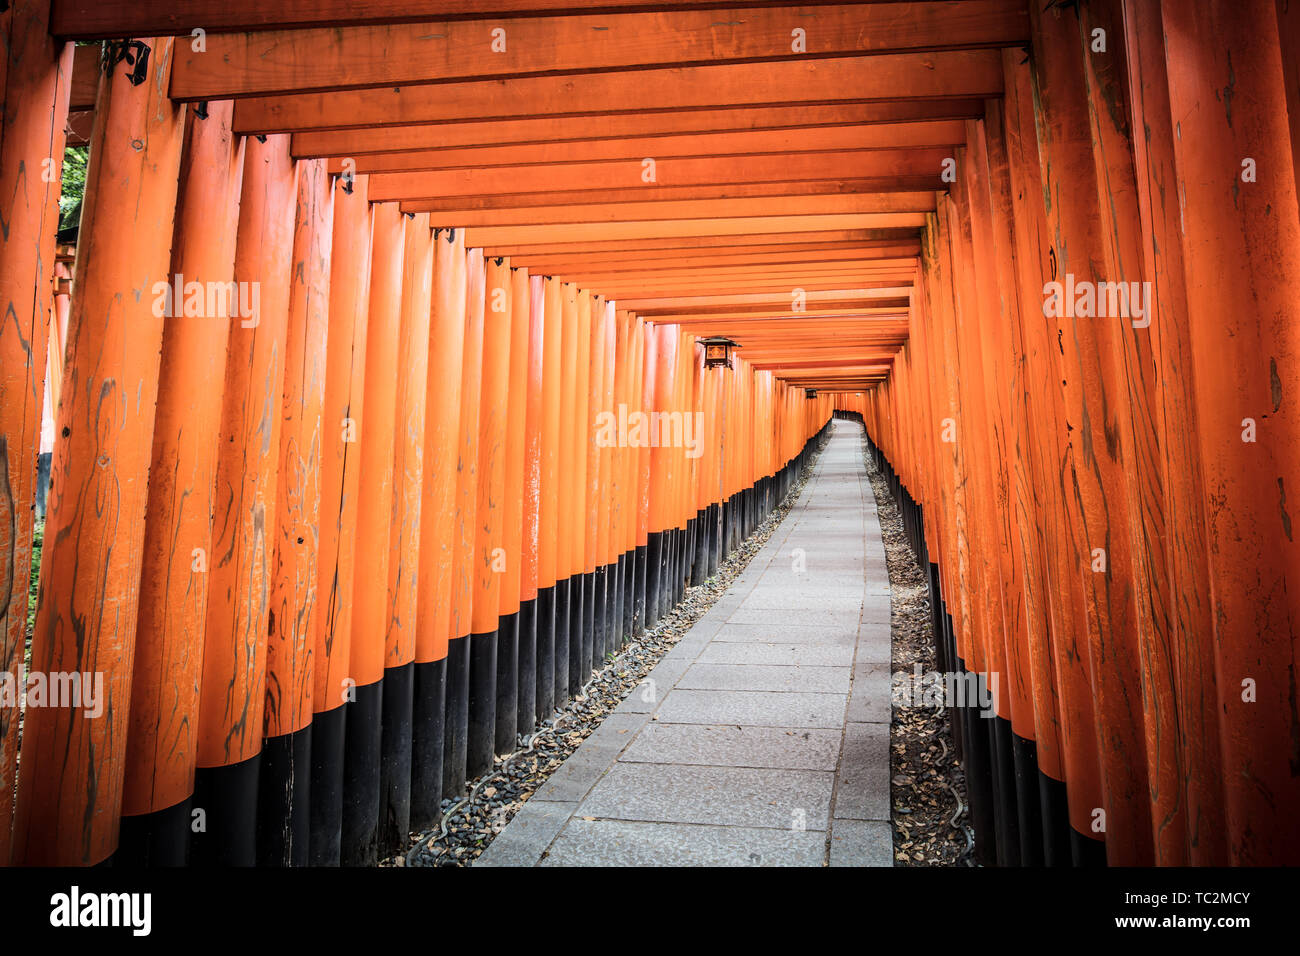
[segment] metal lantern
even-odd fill
[[[714,336],[700,339],[699,341],[705,348],[705,368],[724,367],[731,368],[730,350],[737,346],[734,342],[724,337]]]

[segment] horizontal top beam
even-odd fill
[[[785,104],[979,98],[1002,95],[1001,53],[995,50],[962,51],[735,64],[588,74],[575,76],[547,76],[245,98],[236,102],[234,125],[237,133],[248,134],[517,118],[542,115],[599,116],[607,113],[711,109]]]
[[[979,98],[914,101],[809,104],[794,110],[771,106],[722,108],[687,112],[631,112],[605,115],[598,124],[585,116],[552,115],[483,121],[473,116],[462,121],[402,126],[383,126],[301,132],[292,136],[291,151],[298,158],[355,157],[370,154],[450,148],[589,142],[620,138],[689,136],[704,133],[809,129],[921,121],[959,120],[982,117],[984,106]]]
[[[585,12],[623,13],[632,10],[683,11],[728,8],[735,5],[724,0],[516,0],[273,0],[53,0],[50,32],[56,36],[72,39],[123,38],[188,34],[198,26],[211,33],[311,27],[347,27],[371,24],[408,23],[437,18],[473,19],[496,18],[507,20],[523,16]],[[800,7],[817,7],[844,0],[804,0]]]
[[[693,157],[729,157],[736,158],[818,152],[886,150],[964,145],[966,140],[965,122],[957,120],[867,124],[796,129],[721,132],[683,135],[613,138],[608,136],[579,143],[489,146],[447,147],[346,157],[353,171],[362,173],[533,165],[565,165],[615,160],[669,159]],[[344,172],[345,158],[335,156],[328,165],[329,173]]]
[[[1028,42],[1027,10],[1019,0],[970,0],[958,4],[923,0],[903,3],[850,3],[816,7],[742,5],[728,8],[725,18],[710,10],[531,17],[520,17],[505,25],[498,19],[426,21],[411,23],[246,32],[212,36],[197,50],[194,44],[178,44],[169,88],[173,99],[198,100],[527,76],[844,56],[1013,46]]]

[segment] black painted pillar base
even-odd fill
[[[624,645],[629,642],[635,637],[635,607],[639,562],[637,549],[634,547],[624,554],[625,564],[623,578],[623,628],[621,640]]]
[[[373,866],[378,860],[379,781],[382,723],[383,681],[355,687],[355,699],[346,705],[346,743],[344,759],[344,792],[340,864],[344,866]]]
[[[443,790],[445,734],[447,659],[443,658],[432,662],[416,662],[414,670],[414,686],[412,708],[412,765],[410,827],[416,831],[426,829],[438,819]]]
[[[557,622],[556,607],[558,584],[539,589],[535,605],[536,673],[534,727],[549,717],[555,707],[555,676],[556,632]]]
[[[1071,827],[1070,834],[1071,853],[1073,865],[1080,868],[1098,868],[1107,866],[1105,843],[1080,833]]]
[[[662,532],[651,532],[648,536],[646,550],[647,562],[645,596],[645,626],[651,629],[659,620],[662,603],[661,593],[663,576]]]
[[[997,830],[997,857],[999,866],[1017,866],[1020,862],[1019,819],[1010,721],[999,716],[983,719],[989,731],[992,765],[995,826]]]
[[[383,681],[381,754],[380,759],[380,799],[378,819],[378,842],[381,854],[386,855],[406,847],[411,829],[412,751],[412,709],[415,679],[415,663],[385,668]]]
[[[264,739],[261,757],[257,819],[257,864],[266,867],[304,866],[309,863],[311,724],[295,732]]]
[[[610,613],[609,631],[607,638],[608,650],[613,653],[618,653],[624,643],[625,637],[626,609],[626,580],[628,553],[618,554],[610,579],[610,592],[608,598]]]
[[[465,780],[473,780],[490,770],[493,765],[496,725],[498,630],[470,635],[469,639],[470,671]]]
[[[495,728],[494,751],[499,754],[508,754],[514,752],[517,733],[519,678],[519,654],[520,624],[519,611],[500,618],[497,639]]]
[[[586,631],[585,607],[588,587],[585,574],[580,572],[570,577],[569,610],[568,679],[567,693],[560,699],[557,689],[557,706],[562,706],[578,693],[585,680],[584,669],[584,643],[589,641]]]
[[[516,704],[516,734],[529,734],[536,725],[537,678],[537,598],[521,601],[517,622],[517,681]]]
[[[446,663],[446,682],[443,763],[443,797],[456,798],[462,794],[466,780],[470,689],[470,638],[466,635],[449,641]]]
[[[1038,787],[1042,812],[1042,837],[1044,864],[1050,867],[1068,867],[1073,865],[1071,845],[1067,790],[1065,783],[1048,776],[1039,770]]]
[[[659,576],[657,594],[656,622],[666,616],[672,605],[672,570],[674,546],[674,532],[670,528],[659,533],[658,572]]]
[[[261,758],[259,754],[240,762],[220,767],[197,768],[195,779],[194,810],[202,812],[199,817],[203,830],[191,833],[190,860],[193,866],[252,866],[256,864],[256,824],[259,774]]]
[[[114,866],[151,868],[184,866],[188,864],[192,815],[192,798],[188,797],[171,807],[145,814],[122,817],[118,848],[112,858]]]
[[[570,651],[572,640],[573,611],[571,607],[574,593],[573,578],[566,578],[555,585],[554,665],[552,709],[546,712],[546,717],[550,716],[551,711],[563,706],[570,696]]]
[[[588,682],[596,662],[596,618],[595,614],[596,598],[596,586],[595,569],[582,575],[583,585],[583,618],[581,672],[579,688]]]
[[[593,601],[593,668],[603,667],[609,649],[609,634],[610,608],[609,604],[610,584],[610,565],[601,565],[596,568],[593,577],[594,588]]]
[[[986,866],[995,865],[997,860],[997,837],[993,805],[992,778],[992,760],[990,751],[988,730],[984,725],[986,719],[979,716],[978,710],[968,706],[955,708],[964,727],[967,788],[971,806],[971,815],[975,833],[975,854],[978,862]],[[961,674],[969,673],[963,666]]]
[[[674,549],[673,588],[673,606],[680,604],[684,598],[689,575],[690,559],[689,528],[680,528],[675,531],[676,545]]]
[[[646,627],[646,611],[648,603],[648,583],[649,547],[648,542],[644,545],[638,545],[635,552],[636,558],[636,571],[633,582],[633,620],[632,637],[639,637],[645,633]]]
[[[722,560],[723,527],[722,522],[722,505],[718,503],[711,503],[707,509],[707,522],[709,530],[708,538],[707,577],[712,577],[716,575]]]
[[[1020,865],[1030,867],[1044,866],[1043,841],[1043,819],[1038,784],[1039,772],[1036,754],[1036,743],[1013,733],[1011,739],[1017,798],[1018,823],[1020,842]]]
[[[697,586],[703,583],[709,575],[708,569],[709,547],[709,534],[708,507],[699,510],[694,521],[692,542],[693,546],[691,573],[691,586]]]
[[[328,710],[315,712],[313,716],[310,760],[309,861],[310,866],[338,866],[340,861],[343,794],[343,769],[345,745],[346,707],[341,705]]]
[[[952,706],[949,700],[947,708],[953,735],[957,759],[965,765],[966,759],[966,746],[965,723],[960,710]],[[964,671],[956,654],[952,617],[945,611],[943,617],[945,644],[947,648],[947,672],[960,676]]]

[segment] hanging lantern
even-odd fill
[[[817,398],[817,390],[813,388],[806,388],[806,398],[813,399]]]
[[[705,368],[724,367],[731,368],[730,350],[737,346],[734,342],[724,337],[714,336],[697,340],[705,347]]]

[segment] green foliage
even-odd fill
[[[62,192],[59,203],[60,209],[60,229],[75,225],[79,216],[79,209],[84,193],[89,150],[89,146],[67,146],[65,150],[62,175]]]
[[[27,640],[26,659],[30,664],[30,643],[35,624],[42,552],[43,546],[44,520],[36,520],[34,524],[28,604],[26,636]]]

